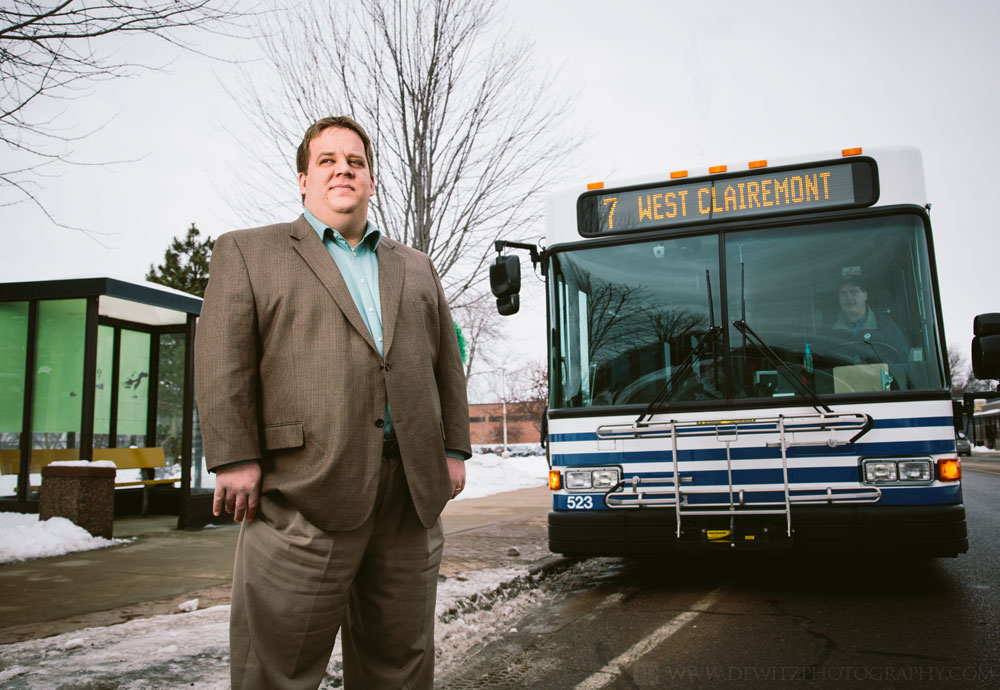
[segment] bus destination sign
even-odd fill
[[[665,183],[659,186],[605,191],[583,194],[578,201],[579,231],[584,236],[657,229],[667,226],[755,216],[866,205],[875,202],[874,171],[867,161],[856,160],[801,168],[717,177],[694,182]]]

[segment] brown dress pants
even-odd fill
[[[242,526],[237,546],[230,626],[232,690],[315,690],[322,680],[341,625],[345,690],[429,690],[433,687],[435,605],[437,581],[443,546],[441,521],[429,530],[423,527],[414,511],[400,460],[383,458],[375,508],[364,524],[352,532],[326,532],[313,526],[279,495],[262,495],[257,519]]]

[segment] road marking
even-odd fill
[[[1000,471],[997,471],[979,468],[973,467],[972,471],[996,476],[1000,476]]]
[[[727,585],[723,585],[708,594],[693,605],[690,609],[676,616],[607,664],[591,676],[576,686],[575,690],[599,690],[612,682],[622,674],[623,669],[647,654],[702,613],[710,609],[723,595]]]
[[[963,469],[968,469],[977,472],[1000,476],[1000,467],[995,463],[966,462],[962,464]]]

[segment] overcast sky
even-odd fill
[[[1000,22],[1000,3],[966,0],[804,2],[791,0],[736,2],[508,0],[500,6],[505,22],[535,41],[540,66],[558,69],[560,86],[578,98],[566,118],[589,137],[579,154],[579,181],[664,172],[698,165],[895,144],[913,144],[923,151],[948,341],[967,351],[974,314],[1000,310],[1000,298],[987,285],[995,280],[998,244],[990,203],[1000,196],[990,185],[1000,156],[997,117],[1000,46],[993,33]],[[192,221],[213,237],[240,224],[233,206],[247,190],[240,180],[255,133],[242,127],[238,109],[217,81],[232,82],[237,74],[229,65],[183,54],[163,71],[97,85],[88,95],[62,104],[64,123],[76,125],[78,134],[107,123],[74,146],[77,160],[134,160],[110,166],[50,168],[56,175],[41,180],[40,196],[59,221],[108,233],[100,244],[78,232],[57,227],[29,204],[0,207],[4,282],[98,273],[140,280],[152,261],[159,261],[171,237],[182,234]],[[123,56],[139,55],[161,64],[174,53],[148,40],[121,46]],[[253,45],[211,44],[216,54],[253,57]]]

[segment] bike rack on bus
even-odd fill
[[[788,447],[818,445],[815,434],[824,435],[827,447],[835,448],[852,443],[872,426],[872,418],[867,414],[822,412],[815,414],[734,420],[648,421],[598,427],[598,439],[619,439],[670,438],[673,473],[641,478],[637,476],[622,479],[604,495],[607,508],[675,508],[677,537],[681,537],[683,516],[785,515],[786,537],[792,538],[791,504],[875,503],[882,497],[880,488],[848,484],[837,486],[791,488],[788,479]],[[733,483],[732,446],[742,435],[778,434],[778,441],[765,443],[766,447],[780,447],[782,482],[739,486]],[[682,437],[700,437],[713,436],[725,449],[727,484],[684,486],[680,473],[682,461],[678,458],[678,439]],[[783,500],[748,500],[748,495],[781,492]],[[718,501],[697,500],[691,503],[689,497],[728,496]],[[809,435],[809,440],[802,440],[801,435]]]

